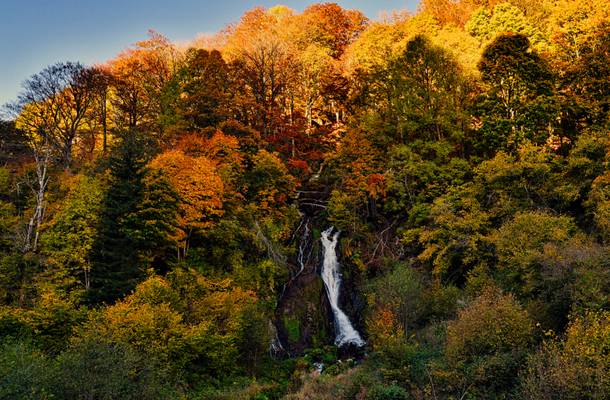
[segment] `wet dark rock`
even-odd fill
[[[330,185],[318,180],[312,180],[304,185],[299,192],[299,209],[302,214],[302,220],[295,230],[293,237],[297,254],[292,255],[289,260],[290,277],[285,284],[276,309],[275,320],[278,337],[283,347],[290,356],[302,355],[306,349],[333,344],[336,336],[334,318],[320,274],[322,262],[322,250],[320,240],[320,231],[327,228],[325,209],[330,195]],[[340,303],[358,331],[362,331],[362,322],[360,317],[364,308],[363,300],[353,292],[354,280],[351,276],[342,285]],[[348,358],[356,358],[364,351],[351,344],[339,350]]]

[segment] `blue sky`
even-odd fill
[[[21,82],[48,65],[60,61],[78,61],[88,64],[104,61],[111,58],[127,46],[146,37],[148,29],[154,29],[175,41],[193,39],[198,33],[214,33],[229,23],[237,21],[245,11],[259,5],[269,7],[278,4],[283,4],[300,11],[313,1],[288,1],[246,0],[242,1],[220,0],[62,0],[0,0],[0,105],[16,98]],[[405,9],[415,11],[418,0],[346,0],[336,2],[345,8],[354,8],[362,11],[373,20],[384,10]]]

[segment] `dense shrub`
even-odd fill
[[[537,353],[529,357],[527,369],[524,373],[521,380],[521,397],[528,400],[574,399],[606,399],[610,391],[610,312],[588,312],[581,316],[575,317],[570,323],[564,340],[553,339],[545,343]]]

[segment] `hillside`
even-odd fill
[[[313,4],[300,13],[287,7],[255,8],[217,34],[178,45],[156,32],[99,66],[65,61],[50,65],[24,82],[18,98],[3,108],[0,131],[0,399],[342,399],[379,400],[435,399],[610,399],[610,4],[605,0],[424,0],[416,14],[396,13],[379,22],[332,3]]]

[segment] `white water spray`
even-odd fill
[[[305,269],[306,258],[306,254],[305,253],[307,248],[308,242],[309,233],[310,233],[308,224],[306,221],[305,226],[305,230],[302,237],[300,242],[298,255],[297,257],[297,261],[299,265],[299,270],[295,276],[295,278],[299,276]]]
[[[359,346],[364,346],[365,343],[359,334],[354,328],[346,314],[339,308],[339,300],[341,280],[341,276],[339,272],[339,265],[336,253],[336,246],[338,242],[339,231],[335,232],[331,238],[331,234],[334,228],[331,227],[321,234],[321,239],[324,250],[322,270],[321,273],[332,310],[334,315],[337,333],[335,343],[338,347],[349,343]]]

